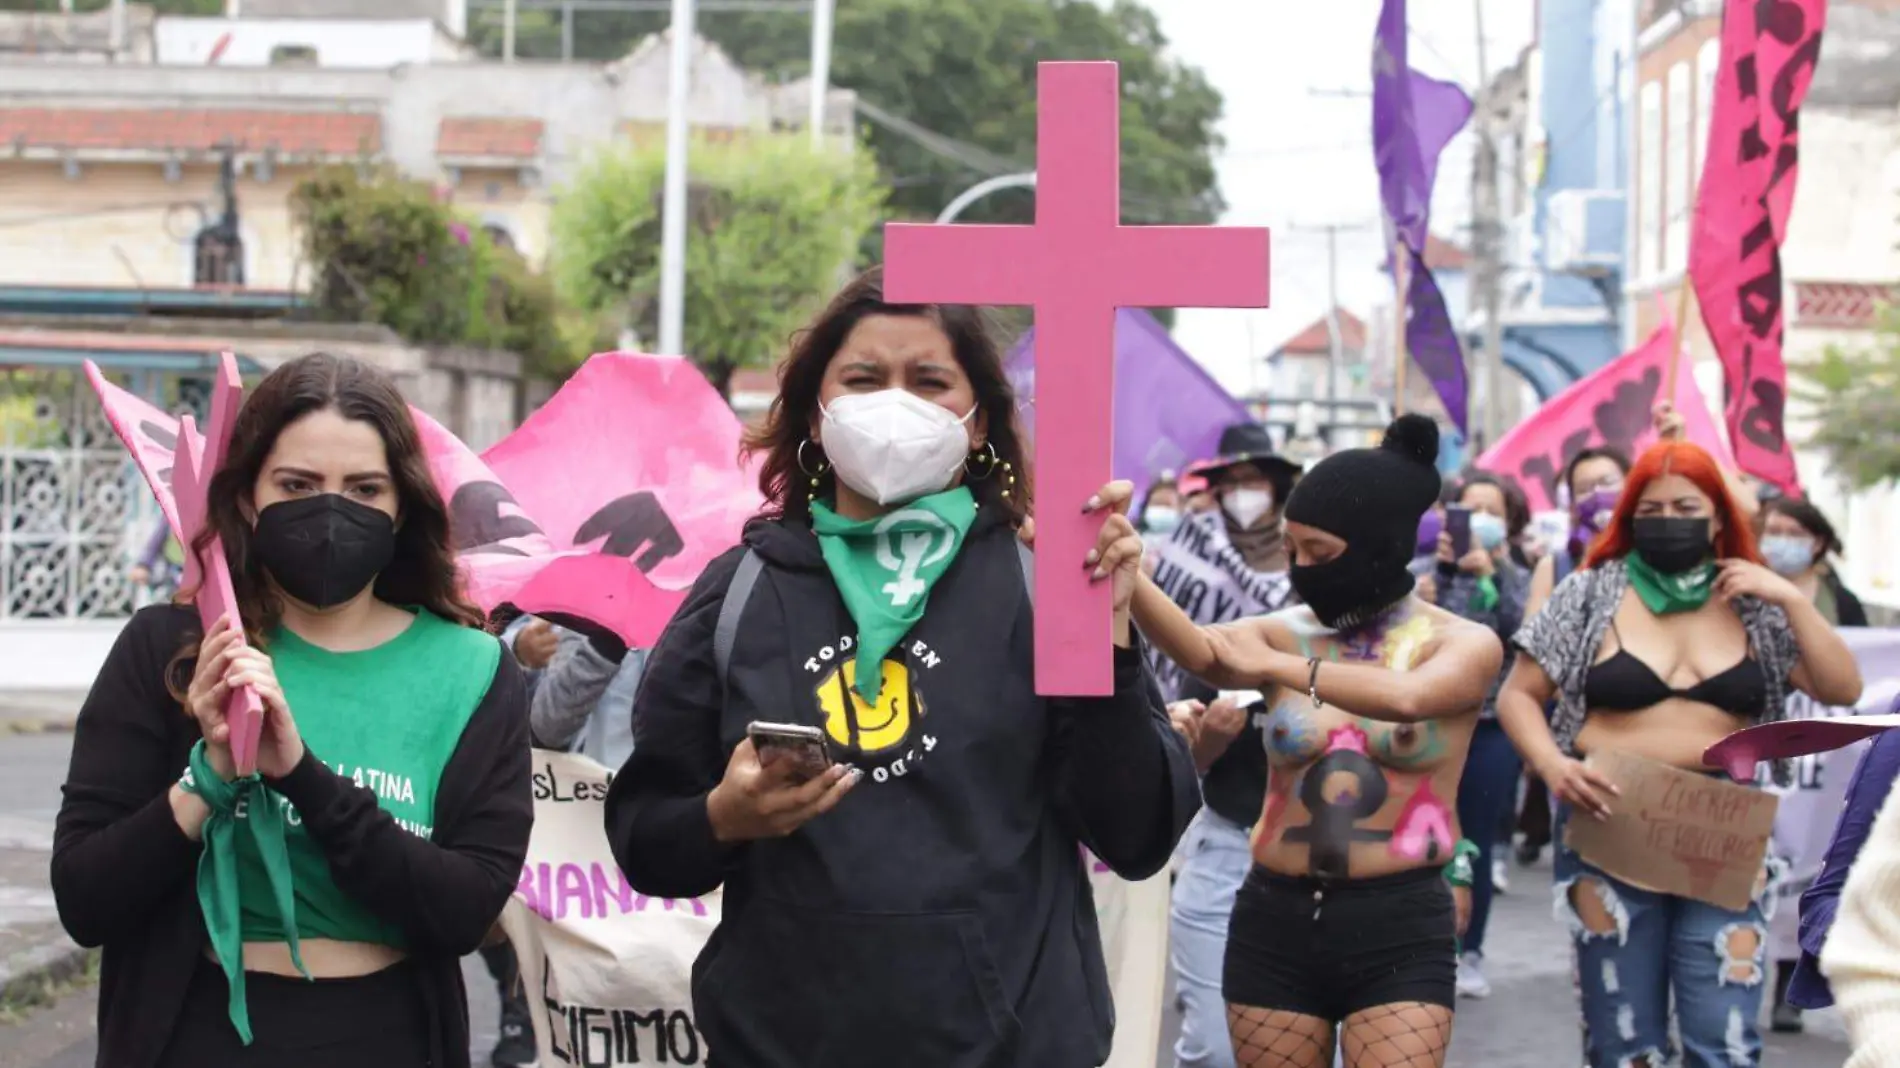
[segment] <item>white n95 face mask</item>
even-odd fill
[[[1223,496],[1222,505],[1229,518],[1241,529],[1249,529],[1260,519],[1272,511],[1274,504],[1273,494],[1269,489],[1249,488],[1235,488],[1227,491]]]
[[[976,408],[960,418],[948,410],[903,389],[890,389],[872,393],[839,396],[825,410],[819,440],[838,478],[855,491],[881,505],[902,504],[948,488],[968,458],[972,446],[966,426]]]

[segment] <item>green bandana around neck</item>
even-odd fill
[[[237,848],[240,834],[250,835],[265,869],[287,938],[292,961],[307,980],[310,976],[302,961],[294,919],[295,907],[284,810],[257,774],[227,782],[214,773],[205,755],[205,742],[195,744],[180,787],[202,799],[212,811],[203,828],[203,847],[196,874],[196,890],[211,946],[229,984],[229,1016],[245,1045],[253,1043],[245,991]]]
[[[961,487],[917,499],[883,516],[863,521],[844,519],[822,501],[812,504],[813,525],[826,565],[858,629],[854,688],[868,702],[875,703],[882,685],[883,660],[924,614],[931,589],[956,559],[976,515],[976,503],[969,489]]]
[[[1648,563],[1639,553],[1632,552],[1625,558],[1629,582],[1651,613],[1665,615],[1700,609],[1712,595],[1717,568],[1713,562],[1706,562],[1681,573],[1672,575],[1661,572]]]

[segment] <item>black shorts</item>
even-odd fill
[[[1255,865],[1239,891],[1230,924],[1223,971],[1223,995],[1230,1004],[1297,1013],[1337,1023],[1362,1010],[1386,1004],[1413,1002],[1455,1007],[1455,910],[1450,889],[1436,867],[1369,879],[1339,881],[1279,875]]]

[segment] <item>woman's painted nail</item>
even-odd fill
[[[1091,497],[1085,504],[1083,509],[1084,513],[1089,513],[1101,508],[1101,503],[1099,497]]]
[[[1092,565],[1098,562],[1100,558],[1100,554],[1098,550],[1092,549],[1085,555],[1085,564]]]
[[[1108,573],[1105,569],[1098,567],[1092,572],[1092,578],[1097,581],[1101,580],[1107,577]]]
[[[863,774],[862,770],[854,767],[847,774],[848,780],[854,785],[863,778]]]

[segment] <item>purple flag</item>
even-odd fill
[[[1468,424],[1468,400],[1466,370],[1462,350],[1442,295],[1420,252],[1408,249],[1409,269],[1405,330],[1406,347],[1411,358],[1433,383],[1452,423],[1464,434]]]
[[[1115,330],[1115,382],[1113,476],[1133,482],[1139,494],[1162,472],[1179,471],[1192,462],[1215,457],[1222,431],[1230,425],[1251,421],[1252,416],[1187,354],[1148,311],[1136,307],[1117,310]],[[1025,334],[1006,360],[1006,371],[1022,405],[1020,411],[1026,431],[1034,437],[1034,409],[1028,402],[1033,395],[1035,376],[1034,329]]]
[[[1427,375],[1460,433],[1467,433],[1467,378],[1462,352],[1441,295],[1422,259],[1429,230],[1430,205],[1439,157],[1447,144],[1472,115],[1473,103],[1460,87],[1413,72],[1407,60],[1406,0],[1384,0],[1373,48],[1373,141],[1384,206],[1398,240],[1410,251],[1405,334],[1407,351]]]

